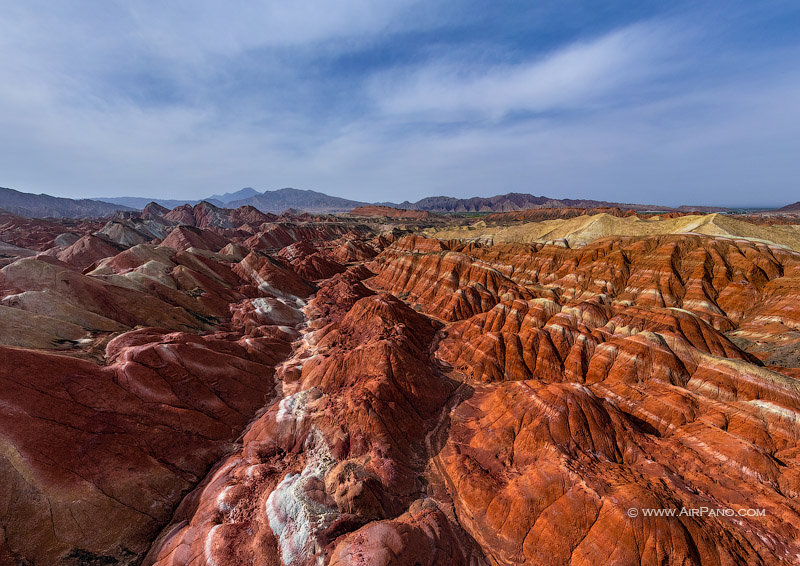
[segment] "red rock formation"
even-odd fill
[[[323,242],[333,240],[352,233],[354,227],[361,236],[369,234],[369,229],[363,226],[332,222],[311,222],[293,223],[283,222],[281,223],[268,223],[261,226],[258,233],[243,242],[243,245],[251,249],[264,250],[278,250],[299,241]]]
[[[371,266],[379,274],[370,283],[395,292],[445,320],[461,320],[450,326],[436,353],[474,384],[475,392],[451,413],[452,426],[434,459],[462,525],[495,563],[587,564],[602,558],[623,564],[792,563],[797,554],[799,508],[792,494],[800,489],[794,440],[799,431],[794,416],[800,404],[800,387],[795,380],[762,368],[719,332],[785,314],[794,320],[783,300],[792,288],[797,255],[760,244],[691,236],[606,241],[578,250],[536,246],[475,247],[466,258],[417,242],[389,247]],[[489,260],[509,281],[529,290],[541,285],[554,293],[545,299],[513,295],[468,316],[454,317],[449,304],[437,299],[456,280],[460,289],[477,280],[489,292],[503,280],[460,265],[471,260],[475,266]],[[630,517],[626,509],[730,509],[733,516],[679,515],[672,517]],[[765,516],[742,518],[736,514],[742,508],[765,509]],[[773,532],[790,532],[789,538],[774,539]]]
[[[352,216],[374,216],[391,218],[414,219],[426,219],[435,218],[434,214],[428,211],[416,210],[406,210],[394,208],[386,206],[369,205],[367,206],[360,206],[355,208],[348,213]]]
[[[71,245],[56,253],[55,257],[67,264],[83,269],[102,259],[115,255],[124,249],[122,247],[97,236],[93,235],[85,235]]]
[[[63,559],[129,562],[148,548],[158,528],[170,518],[174,506],[224,452],[272,390],[271,367],[288,350],[286,342],[261,338],[258,345],[181,334],[165,335],[151,330],[124,334],[108,346],[109,366],[102,368],[88,362],[36,352],[0,347],[0,398],[6,408],[0,417],[4,444],[10,448],[0,458],[3,546],[10,554],[38,563],[54,564]]]
[[[23,259],[0,269],[0,289],[42,292],[61,298],[66,302],[80,309],[118,322],[123,325],[131,327],[143,324],[165,328],[185,330],[205,328],[206,324],[182,308],[168,303],[141,291],[101,281],[97,278],[83,275],[60,261],[45,257]],[[51,263],[44,260],[50,259]]]
[[[228,313],[230,303],[238,301],[245,296],[238,290],[243,282],[228,265],[197,253],[186,251],[176,251],[170,247],[139,245],[101,262],[88,274],[125,287],[134,288],[152,295],[163,301],[185,309],[202,318],[223,317]]]
[[[511,222],[536,222],[548,220],[573,218],[579,216],[589,216],[599,214],[607,214],[618,217],[636,216],[642,218],[651,218],[654,214],[649,214],[630,209],[626,210],[616,207],[568,208],[539,208],[489,214],[479,219],[484,222],[504,223]],[[688,215],[699,215],[703,213],[696,211],[681,212],[677,211],[657,214],[661,218],[675,218]]]
[[[316,247],[307,241],[301,241],[282,249],[277,255],[289,264],[294,271],[307,280],[313,280],[326,279],[338,273],[345,271],[344,266],[330,259],[318,251]]]
[[[448,321],[459,320],[487,310],[493,307],[503,298],[510,300],[514,298],[532,299],[535,295],[527,289],[513,282],[488,263],[474,261],[468,256],[459,252],[447,251],[444,242],[422,239],[414,235],[395,243],[383,253],[375,264],[378,274],[372,284],[395,291],[400,297],[420,304],[424,311]],[[432,251],[422,256],[410,255],[406,252]]]
[[[70,219],[36,219],[28,218],[9,213],[5,211],[0,211],[0,240],[9,244],[38,251],[43,251],[51,247],[58,236],[66,232],[72,232],[78,234],[85,234],[98,230],[106,222],[100,221],[90,221]]]
[[[177,224],[182,225],[206,228],[213,226],[224,228],[228,228],[232,226],[217,213],[218,207],[206,202],[202,202],[194,206],[187,204],[177,207],[164,214],[164,218]]]
[[[676,565],[795,564],[800,553],[800,357],[795,353],[800,342],[800,255],[764,243],[691,235],[609,238],[578,249],[541,245],[446,242],[395,232],[375,236],[367,228],[337,219],[266,223],[244,210],[247,221],[235,229],[214,222],[220,208],[184,207],[173,215],[201,224],[177,226],[159,246],[144,243],[93,261],[91,269],[74,253],[72,266],[50,255],[15,259],[0,270],[0,344],[0,383],[0,426],[5,448],[0,457],[0,563],[185,565],[403,564],[452,565],[546,564],[584,566],[599,564]],[[149,220],[128,218],[132,226],[168,226],[156,208]],[[648,515],[645,509],[668,509],[667,514]]]
[[[174,228],[164,240],[161,245],[177,249],[186,250],[190,248],[197,248],[202,250],[217,251],[229,243],[223,236],[211,231],[198,228],[188,225],[182,225]]]
[[[253,251],[234,267],[234,272],[244,279],[249,281],[262,292],[276,294],[287,298],[300,299],[308,297],[313,291],[313,287],[301,277],[286,267],[280,262],[266,254]]]
[[[307,333],[291,361],[283,367],[284,398],[275,402],[250,428],[243,440],[243,449],[227,458],[178,512],[175,523],[164,531],[145,563],[184,564],[194,558],[214,563],[305,564],[332,552],[341,536],[356,530],[336,560],[341,563],[365,537],[370,537],[371,551],[387,557],[397,550],[391,536],[394,528],[410,533],[408,557],[418,556],[417,544],[434,545],[430,555],[453,553],[455,565],[465,556],[462,532],[432,503],[413,506],[408,516],[399,516],[425,491],[419,477],[424,465],[425,437],[454,384],[438,376],[425,350],[436,331],[429,321],[393,297],[372,295],[351,276],[340,275],[327,282],[308,308],[317,317],[314,332]],[[383,539],[369,536],[379,525],[370,521],[398,517]],[[444,530],[441,534],[431,533],[432,528]],[[330,309],[332,296],[339,298]]]
[[[374,257],[379,252],[372,245],[355,239],[347,239],[334,249],[331,256],[337,261],[344,264],[354,262],[366,261]]]
[[[246,225],[258,226],[266,222],[271,222],[277,219],[276,215],[262,212],[252,206],[243,206],[236,209],[220,208],[204,201],[194,206],[187,204],[168,211],[162,207],[158,209],[145,210],[143,216],[149,216],[155,218],[161,218],[173,223],[207,229],[219,228],[223,229],[230,228],[236,228]]]
[[[239,227],[243,225],[259,226],[264,223],[277,221],[278,216],[273,214],[262,212],[250,205],[247,205],[231,210],[230,215],[230,219],[234,226]]]
[[[151,202],[146,205],[142,211],[142,218],[145,220],[159,220],[163,218],[169,211],[167,208],[155,202]]]

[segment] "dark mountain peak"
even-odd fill
[[[237,191],[212,195],[205,200],[214,200],[226,204],[232,201],[244,199],[260,194],[260,193],[251,187],[246,187]]]
[[[538,197],[529,194],[519,193],[510,193],[489,197],[474,197],[466,199],[446,196],[437,196],[424,198],[415,203],[403,204],[399,207],[420,210],[452,212],[492,212],[509,211],[530,208],[547,204],[551,199],[542,196]]]
[[[328,195],[317,191],[291,188],[284,188],[260,193],[246,199],[228,202],[227,207],[237,207],[251,205],[263,212],[279,214],[289,208],[314,213],[346,212],[365,203]]]
[[[321,196],[330,197],[327,194],[309,189],[298,189],[290,187],[286,187],[272,191],[264,191],[264,195],[270,194],[289,195],[317,195]],[[337,197],[331,197],[334,198],[339,198]]]

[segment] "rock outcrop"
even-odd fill
[[[355,208],[348,213],[353,216],[383,217],[390,218],[413,219],[429,219],[434,217],[433,213],[423,210],[408,210],[395,208],[387,206],[368,205]]]
[[[152,204],[140,215],[123,215],[105,224],[32,222],[27,249],[19,218],[8,217],[13,242],[0,252],[0,563],[71,565],[466,565],[549,564],[553,565],[796,565],[800,551],[800,253],[762,241],[697,234],[615,235],[584,245],[431,239],[405,229],[382,233],[343,217],[274,218],[249,208],[232,211],[204,203],[168,211]]]

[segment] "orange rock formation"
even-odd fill
[[[800,556],[800,254],[766,243],[698,235],[605,238],[575,249],[543,244],[489,245],[375,233],[369,227],[335,218],[280,219],[202,205],[167,211],[152,207],[141,217],[124,218],[101,231],[91,222],[44,250],[8,246],[0,276],[0,564],[327,565],[695,565],[796,564]],[[55,239],[53,227],[33,221],[31,231]],[[20,220],[12,218],[14,236],[20,241]],[[30,246],[46,245],[39,234]]]

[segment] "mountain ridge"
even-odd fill
[[[143,210],[149,203],[154,202],[169,209],[175,208],[187,204],[193,206],[205,201],[218,206],[225,206],[225,202],[210,198],[194,200],[170,199],[165,199],[146,197],[112,197],[110,198],[103,197],[94,199],[103,202],[125,207],[136,210]]]
[[[773,212],[800,212],[800,201],[793,203],[777,209]]]
[[[211,196],[204,200],[208,201],[211,200],[216,200],[226,204],[233,201],[246,199],[261,194],[251,187],[246,187],[237,191],[220,194],[211,195]]]
[[[262,212],[279,213],[289,208],[298,208],[310,212],[347,212],[354,208],[368,204],[363,202],[328,195],[317,191],[288,188],[284,188],[273,191],[268,191],[243,199],[231,201],[225,204],[230,207],[253,206]]]
[[[129,206],[136,204],[142,208],[151,201],[172,208],[185,204],[195,205],[205,201],[215,205],[235,208],[239,206],[250,205],[264,212],[279,213],[289,208],[295,208],[314,213],[347,212],[360,206],[380,206],[398,209],[437,212],[506,212],[539,208],[559,208],[564,207],[587,208],[615,207],[640,211],[654,210],[676,212],[726,212],[731,209],[724,207],[683,205],[676,208],[653,204],[625,203],[588,199],[555,198],[514,192],[486,197],[461,198],[442,195],[427,197],[415,202],[405,201],[400,203],[388,202],[363,202],[329,195],[318,191],[289,188],[260,192],[247,187],[233,193],[217,194],[200,200],[151,199],[135,197],[121,197],[104,200]],[[232,198],[243,193],[250,195],[240,199]]]
[[[185,205],[194,206],[204,201],[218,207],[235,208],[242,206],[252,206],[262,212],[278,214],[288,209],[296,209],[311,213],[336,213],[347,212],[362,206],[381,206],[404,210],[452,213],[490,213],[552,208],[619,208],[623,210],[673,212],[732,212],[731,208],[714,206],[695,206],[685,205],[674,207],[651,204],[629,203],[588,199],[557,198],[514,192],[486,197],[461,198],[442,195],[427,197],[415,202],[405,201],[401,203],[383,202],[370,203],[343,198],[312,190],[288,188],[258,192],[250,186],[239,190],[197,199],[167,199],[140,197],[100,197],[92,199],[73,199],[26,193],[9,189],[1,189],[7,193],[0,192],[0,207],[24,216],[35,217],[72,217],[101,216],[111,214],[118,210],[143,210],[149,203],[154,202],[169,209]],[[794,203],[774,212],[791,212],[797,209],[798,205]],[[29,201],[39,205],[24,204]]]
[[[73,199],[53,196],[45,194],[39,194],[27,193],[8,188],[0,187],[0,208],[10,213],[26,217],[38,218],[45,217],[68,218],[79,218],[109,216],[120,210],[134,210],[129,207],[91,199]]]
[[[566,198],[560,199],[544,196],[535,196],[530,194],[513,192],[489,197],[479,197],[461,198],[445,196],[438,196],[426,197],[414,203],[408,201],[395,205],[388,203],[377,203],[383,205],[412,210],[425,210],[433,212],[507,212],[537,208],[588,208],[615,207],[640,211],[651,210],[716,212],[727,211],[726,207],[696,206],[665,207],[661,205],[651,204],[623,203],[590,199],[574,199]]]

